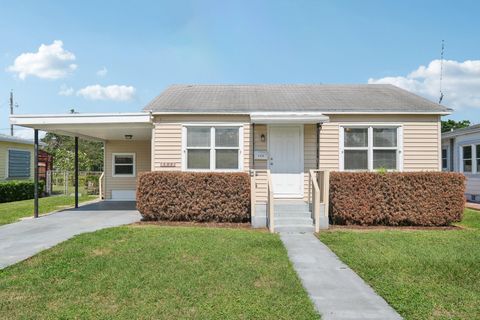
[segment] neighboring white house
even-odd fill
[[[480,124],[442,134],[442,170],[449,171],[461,172],[467,177],[466,194],[467,200],[471,201],[480,202]]]

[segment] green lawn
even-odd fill
[[[398,311],[405,319],[480,319],[480,212],[466,209],[464,219],[459,225],[466,229],[460,230],[382,230],[334,230],[320,233],[319,238],[333,250],[337,255],[366,281]]]
[[[112,228],[78,236],[30,259],[0,271],[0,318],[17,319],[41,318],[64,319],[76,318],[109,319],[319,319],[293,268],[278,235],[245,229],[200,228],[184,227],[162,227],[149,225]]]
[[[24,217],[33,216],[33,199],[27,200],[4,203],[0,203],[0,225],[2,225],[14,222]],[[73,196],[52,196],[39,199],[39,210],[40,214],[50,212],[56,210],[73,206],[75,201]],[[78,202],[83,202],[95,199],[99,196],[81,196]]]

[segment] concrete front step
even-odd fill
[[[298,212],[302,212],[309,211],[309,206],[306,202],[300,201],[302,202],[289,202],[281,203],[283,202],[277,203],[279,202],[274,203],[274,211],[279,211]]]
[[[285,232],[288,233],[292,233],[299,232],[297,233],[314,232],[313,220],[312,219],[308,204],[302,200],[275,200],[274,205],[274,217],[275,231],[281,233]],[[256,217],[252,217],[252,223],[254,227],[264,227],[266,220],[266,205],[256,205]]]
[[[280,225],[276,225],[275,228],[275,232],[282,233],[313,233],[314,231],[314,227],[313,225],[307,226],[309,225],[290,225],[286,226]]]
[[[313,225],[313,221],[314,220],[309,217],[308,218],[302,217],[277,217],[277,215],[274,219],[276,227],[277,226],[300,225],[310,226]]]
[[[307,211],[286,211],[283,210],[279,211],[274,211],[274,216],[277,217],[283,217],[281,218],[288,217],[309,218],[311,217],[311,212]]]

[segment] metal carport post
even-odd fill
[[[38,129],[34,129],[34,218],[38,218],[39,213],[38,202],[38,196],[39,198],[38,191],[38,179],[39,181],[38,172],[39,152]]]
[[[78,138],[79,137],[75,136],[75,159],[74,163],[75,187],[75,208],[78,208],[78,184],[79,171],[78,158]]]

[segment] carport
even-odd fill
[[[44,114],[14,115],[10,116],[10,123],[14,125],[30,128],[34,130],[34,181],[35,185],[34,198],[34,217],[38,217],[38,200],[39,196],[38,191],[39,132],[40,131],[52,132],[73,137],[75,142],[74,151],[75,155],[74,162],[75,208],[78,208],[78,199],[79,195],[78,186],[78,180],[79,169],[78,156],[79,138],[100,141],[105,145],[108,141],[125,142],[142,141],[151,140],[152,128],[151,116],[149,113],[142,112],[138,113],[109,113],[83,114],[79,113],[67,114]],[[104,151],[104,172],[107,165]]]

